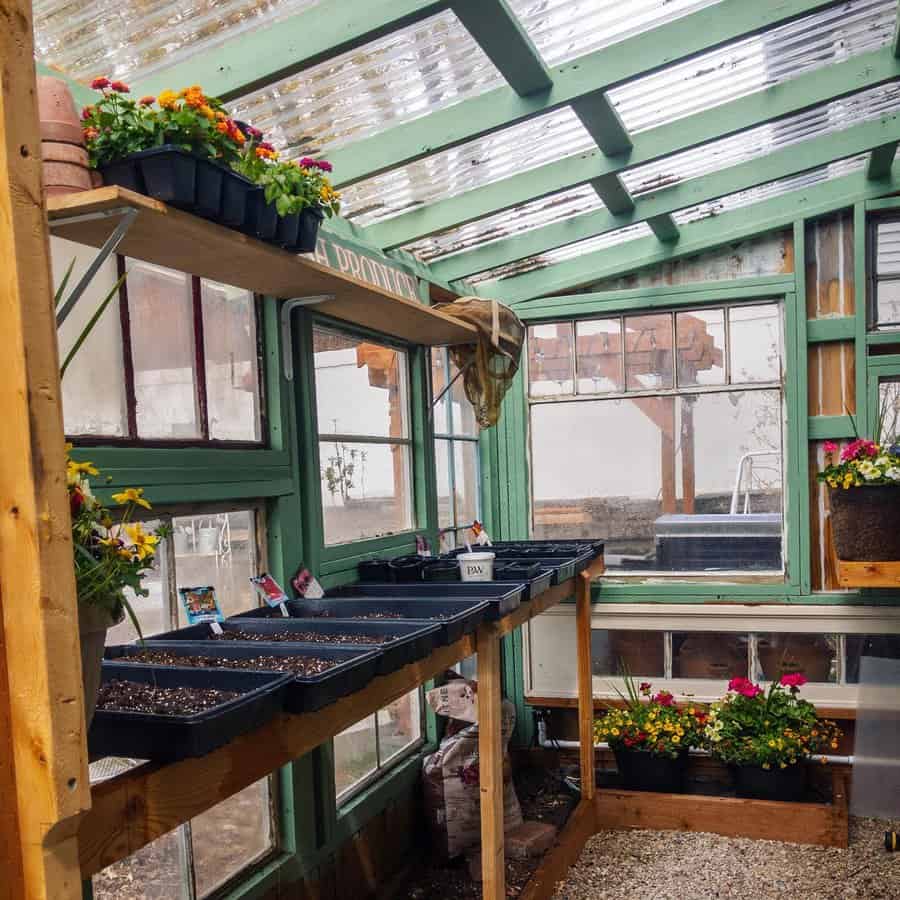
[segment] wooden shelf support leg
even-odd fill
[[[591,574],[588,569],[577,576],[576,589],[577,667],[577,681],[581,782],[581,792],[583,800],[592,800],[595,793],[595,775],[593,729],[593,701],[591,651]]]
[[[503,759],[501,734],[502,698],[500,655],[500,640],[487,627],[479,630],[477,645],[478,661],[478,703],[481,839],[483,887],[483,900],[505,900],[505,879],[503,779]]]

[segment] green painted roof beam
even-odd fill
[[[592,180],[591,184],[598,196],[603,202],[608,212],[614,215],[620,215],[629,213],[634,209],[635,205],[634,201],[618,174],[610,173]]]
[[[866,174],[869,179],[878,179],[886,177],[890,174],[898,146],[898,141],[893,141],[872,150],[867,163]]]
[[[895,22],[895,26],[891,45],[893,53],[895,57],[900,57],[900,9],[898,12]]]
[[[664,243],[673,243],[679,240],[680,236],[680,230],[670,213],[657,216],[652,216],[646,220],[648,225],[651,229],[658,240]]]
[[[199,83],[209,95],[229,100],[270,84],[337,55],[360,47],[398,29],[422,20],[448,7],[448,0],[366,0],[365,3],[323,3],[274,23],[231,38],[203,53],[190,55],[184,62],[163,68],[139,82],[133,89],[136,94],[157,94],[163,89]]]
[[[552,84],[552,78],[535,46],[505,0],[452,0],[453,11],[492,62],[501,73],[509,86],[520,96],[548,90]]]
[[[599,91],[572,102],[572,109],[600,149],[607,155],[613,156],[626,153],[632,149],[633,143],[619,115],[604,92]]]
[[[900,113],[894,113],[838,131],[807,140],[757,158],[638,197],[633,213],[615,216],[604,210],[585,213],[434,262],[430,266],[437,277],[450,281],[510,263],[641,221],[815,168],[833,161],[861,153],[900,138]]]
[[[499,281],[478,284],[479,295],[493,297],[512,304],[533,300],[535,306],[552,303],[554,298],[547,296],[573,290],[646,267],[789,226],[799,217],[820,215],[852,204],[858,200],[880,196],[900,189],[900,172],[895,171],[886,181],[876,182],[868,180],[863,172],[854,173],[791,192],[741,208],[681,226],[681,237],[677,244],[662,245],[656,238],[640,238],[564,261],[532,272]]]
[[[508,87],[497,88],[330,152],[338,185],[352,184],[370,176],[466,142],[565,105],[584,97],[743,37],[763,31],[778,24],[835,5],[835,0],[781,0],[777,2],[749,3],[744,0],[724,0],[720,2],[568,62],[551,70],[554,86],[547,92],[521,97]]]
[[[886,47],[797,77],[786,82],[634,135],[634,149],[628,157],[605,158],[600,151],[582,152],[427,205],[365,228],[366,234],[373,243],[385,248],[398,247],[423,237],[497,213],[529,201],[578,186],[613,172],[618,172],[758,125],[766,121],[795,113],[828,100],[882,84],[900,76],[900,60]]]

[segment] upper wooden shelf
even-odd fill
[[[327,315],[414,343],[426,345],[443,345],[475,342],[477,329],[417,302],[328,268],[308,256],[292,254],[123,188],[111,186],[46,199],[50,233],[80,243],[100,248],[121,221],[112,211],[133,208],[139,211],[116,252],[137,259],[283,299],[326,294],[333,294],[335,299],[317,303],[314,308]]]

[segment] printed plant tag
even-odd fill
[[[492,546],[491,539],[481,523],[477,519],[473,524],[473,525],[471,530],[475,537],[475,543],[480,546]]]
[[[431,557],[432,553],[430,547],[427,537],[423,535],[416,535],[416,553],[421,557]]]
[[[267,573],[263,573],[256,577],[251,577],[250,580],[260,600],[271,607],[274,607],[284,603],[288,598],[286,594],[272,577]]]
[[[204,622],[219,622],[224,618],[219,607],[213,586],[179,588],[179,594],[190,625]]]
[[[324,597],[325,593],[319,582],[306,567],[301,566],[293,578],[291,583],[300,598],[316,599]]]
[[[217,635],[223,634],[223,630],[217,621],[210,622],[210,627],[213,633]]]
[[[290,617],[289,612],[284,602],[283,602],[278,605],[281,613],[282,617]]]

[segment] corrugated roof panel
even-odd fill
[[[509,4],[548,65],[556,65],[615,43],[628,37],[648,30],[704,7],[713,5],[721,0],[616,0],[508,0]]]
[[[58,67],[85,84],[99,74],[138,81],[156,71],[183,61],[191,55],[208,50],[223,41],[260,27],[276,23],[285,17],[317,5],[321,0],[155,0],[121,0],[115,3],[102,3],[89,0],[37,0],[33,3],[36,56],[39,60]]]
[[[595,149],[595,143],[571,109],[567,107],[434,155],[343,189],[345,215],[359,225],[366,225],[387,219],[427,203],[438,201],[578,152]]]
[[[253,123],[288,156],[323,153],[354,140],[358,140],[425,115],[504,83],[501,75],[453,13],[443,12],[285,79],[236,100],[230,106],[236,117]]]
[[[652,235],[652,231],[645,223],[641,222],[556,249],[467,277],[466,281],[472,284],[504,279],[544,268],[550,265],[580,256],[587,253],[613,246],[635,239]]]
[[[428,262],[480,246],[545,225],[603,207],[603,203],[589,184],[577,188],[545,197],[483,219],[418,241],[403,247],[421,259]]]
[[[613,89],[608,96],[628,129],[635,133],[726,102],[844,59],[882,46],[892,39],[898,4],[892,0],[849,0],[847,2],[698,56],[687,62],[666,68]]]
[[[838,132],[851,126],[900,109],[900,82],[893,82],[809,109],[798,114],[744,131],[724,139],[637,167],[623,174],[622,179],[633,196],[657,190],[740,163],[760,158],[770,153],[808,139]]]

